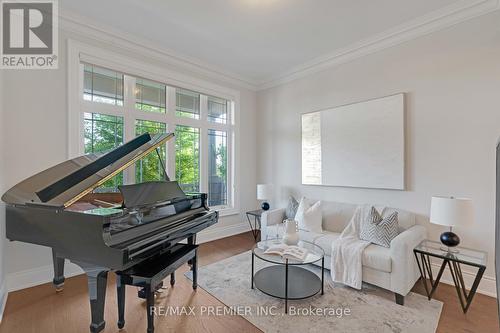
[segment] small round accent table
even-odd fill
[[[285,300],[285,313],[288,313],[288,300],[295,300],[308,298],[313,296],[320,292],[324,294],[324,252],[322,248],[310,242],[304,241],[300,241],[297,246],[307,249],[307,255],[304,261],[300,261],[276,255],[264,253],[268,248],[281,243],[281,240],[275,239],[271,239],[258,242],[253,248],[252,253],[251,288],[255,287],[267,295]],[[321,261],[321,278],[311,271],[301,266],[318,262]],[[255,257],[261,260],[274,264],[263,268],[254,273],[255,263]]]

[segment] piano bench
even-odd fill
[[[175,271],[181,266],[189,261],[193,272],[193,289],[196,290],[197,286],[197,245],[189,244],[177,244],[166,252],[146,260],[126,270],[116,272],[117,276],[118,320],[118,329],[123,328],[125,323],[124,317],[125,303],[125,286],[128,285],[144,288],[141,291],[146,299],[147,321],[148,321],[147,332],[154,333],[154,292],[163,285],[163,280],[170,275],[170,282],[173,286],[175,282]]]

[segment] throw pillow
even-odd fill
[[[295,219],[295,218],[299,204],[299,203],[293,196],[289,196],[288,203],[286,208],[285,213],[287,219]]]
[[[300,202],[299,205],[295,219],[298,223],[298,228],[302,230],[318,233],[322,233],[322,217],[321,202],[319,201],[311,206],[309,200],[303,197]]]
[[[371,211],[366,220],[361,223],[360,230],[360,239],[368,241],[375,244],[389,248],[391,242],[398,234],[398,213],[397,211],[384,218],[380,214],[375,208],[376,207],[371,207]]]

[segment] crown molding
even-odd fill
[[[263,90],[284,84],[289,82],[356,59],[394,46],[417,38],[452,26],[471,19],[500,9],[500,0],[461,0],[455,3],[424,15],[381,33],[326,55],[322,56],[298,66],[280,75],[261,81],[257,85],[259,90]]]
[[[92,20],[70,11],[59,9],[59,25],[62,30],[78,34],[87,39],[110,44],[127,52],[131,52],[141,56],[146,56],[152,59],[209,79],[216,80],[254,91],[269,89],[353,60],[403,43],[495,11],[500,9],[500,0],[460,0],[450,5],[442,8],[370,37],[304,63],[278,75],[262,80],[254,80],[228,71],[195,58],[183,55],[173,50],[160,47],[155,42],[136,37]]]
[[[172,50],[160,47],[155,42],[145,39],[136,37],[85,17],[73,12],[59,8],[59,28],[64,31],[80,35],[86,39],[109,44],[128,52],[141,56],[146,56],[161,63],[165,63],[179,69],[185,70],[209,79],[217,80],[254,91],[258,90],[257,81],[249,79],[194,58],[186,56]]]

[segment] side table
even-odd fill
[[[260,210],[255,210],[246,212],[246,216],[252,232],[255,241],[257,242],[257,239],[259,235],[261,226],[261,216],[263,212],[263,210],[259,209]],[[252,218],[253,220],[253,226],[252,223]]]
[[[429,300],[431,299],[438,285],[446,266],[448,265],[463,312],[467,313],[481,279],[486,268],[487,256],[486,252],[463,248],[453,248],[459,251],[456,253],[446,251],[441,249],[442,245],[438,242],[428,240],[424,240],[413,250],[421,276],[424,287]],[[471,288],[467,292],[463,277],[461,265],[465,265],[471,267],[476,267],[478,270]],[[431,263],[431,258],[435,258],[443,260],[435,280],[433,275]]]

